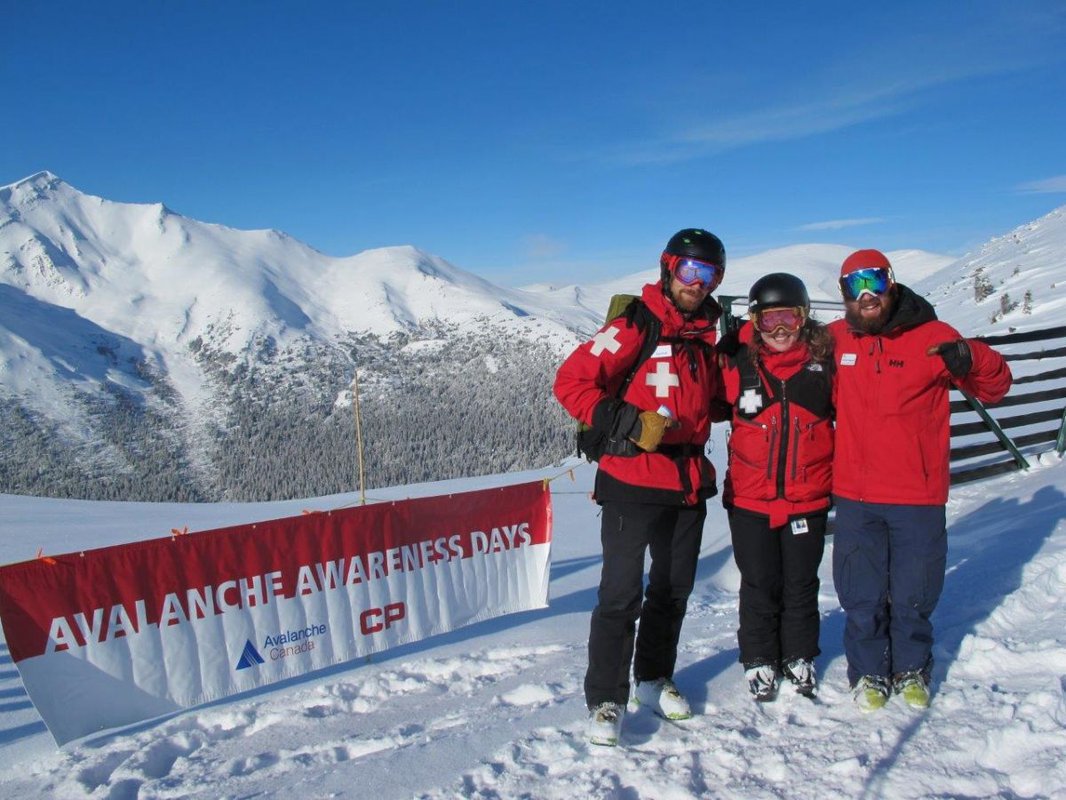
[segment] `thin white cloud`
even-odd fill
[[[547,260],[556,258],[567,251],[567,245],[563,242],[547,235],[538,233],[524,236],[523,241],[526,257],[535,260]]]
[[[607,153],[610,160],[630,165],[674,163],[759,143],[791,140],[834,131],[873,120],[897,115],[913,107],[917,101],[916,94],[926,86],[904,87],[894,84],[885,88],[846,93],[832,93],[828,96],[799,105],[783,105],[768,107],[722,119],[705,125],[696,125],[658,139],[637,144],[624,144]]]
[[[915,92],[919,87],[891,86],[849,94],[843,93],[798,105],[765,108],[710,125],[691,128],[679,134],[678,142],[704,145],[714,149],[724,149],[763,141],[786,140],[840,129],[871,120],[897,114],[907,108],[906,96]]]
[[[640,165],[676,163],[760,143],[787,141],[833,132],[872,121],[898,116],[935,103],[935,91],[966,81],[1019,71],[1048,59],[1047,52],[1035,47],[1033,53],[1018,47],[1013,36],[1004,41],[999,25],[985,22],[945,40],[938,40],[931,46],[931,34],[916,35],[905,41],[895,41],[888,47],[840,53],[835,61],[822,65],[788,87],[787,96],[804,98],[803,102],[775,102],[733,114],[717,113],[712,121],[689,120],[689,125],[640,142],[619,143],[615,148],[602,148],[599,155],[619,164]],[[774,89],[784,91],[783,81]]]
[[[1066,175],[1060,175],[1054,177],[1023,183],[1015,187],[1015,191],[1025,194],[1052,193],[1066,193]]]
[[[867,218],[859,218],[832,220],[810,223],[798,227],[797,230],[802,231],[817,231],[836,230],[873,224],[884,222],[886,218],[878,217],[869,217]]]

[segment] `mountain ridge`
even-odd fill
[[[529,405],[528,396],[547,396],[550,364],[578,342],[582,315],[517,290],[505,290],[414,247],[379,248],[344,258],[328,257],[276,230],[240,231],[183,217],[160,204],[123,204],[83,194],[48,171],[0,189],[0,415],[7,458],[0,464],[0,490],[69,496],[192,500],[292,496],[318,485],[349,489],[354,472],[351,416],[344,399],[358,370],[362,386],[372,462],[368,471],[374,484],[521,466],[537,446],[556,457],[570,451],[562,412],[539,402],[518,424],[523,445],[480,452],[504,437],[496,407]],[[471,411],[494,426],[477,442],[444,444],[438,429],[456,429]],[[410,460],[396,440],[427,455]],[[436,339],[446,346],[428,349],[408,345]],[[471,393],[480,382],[493,390]]]
[[[169,211],[163,203],[128,204],[84,194],[47,170],[0,188],[0,424],[10,456],[0,465],[0,490],[141,499],[266,499],[349,490],[354,471],[350,412],[352,376],[358,374],[368,420],[369,471],[376,486],[544,465],[571,453],[570,424],[550,395],[555,366],[581,340],[601,325],[612,293],[639,293],[642,284],[658,280],[658,268],[591,285],[503,288],[413,246],[376,248],[342,258],[327,256],[277,230],[241,231]],[[1018,274],[1001,276],[992,263],[1001,252],[1025,265],[1027,240],[1042,230],[1047,235],[1048,221],[1000,237],[1019,251],[994,251],[958,259],[917,250],[891,251],[899,280],[940,292],[946,311],[962,285],[980,269],[1021,292]],[[756,277],[771,271],[793,271],[807,282],[813,298],[835,298],[839,264],[851,248],[841,245],[797,245],[730,260],[720,293],[743,297]],[[976,334],[1017,316],[1008,297],[997,319],[995,309],[977,308]],[[154,488],[141,492],[145,474]],[[103,495],[92,482],[104,478]]]

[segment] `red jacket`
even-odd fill
[[[776,352],[760,346],[760,369],[751,362],[749,347],[759,346],[753,343],[741,348],[723,371],[725,398],[733,406],[732,429],[728,444],[728,471],[724,483],[723,505],[735,506],[769,516],[770,526],[775,528],[787,523],[789,518],[827,509],[829,505],[833,445],[831,365],[813,362],[805,342],[800,342],[787,352]]]
[[[687,320],[655,283],[643,286],[642,300],[661,324],[659,344],[654,353],[639,367],[621,398],[614,397],[638,356],[644,340],[644,333],[621,317],[606,324],[591,340],[578,346],[558,369],[553,394],[570,414],[582,422],[620,438],[627,437],[639,413],[667,406],[679,425],[666,431],[660,449],[653,453],[637,451],[632,455],[605,454],[600,458],[594,495],[597,501],[612,500],[691,505],[716,493],[714,469],[702,451],[710,433],[710,402],[717,390],[720,374],[711,345],[717,340],[716,323],[721,310],[711,297]]]
[[[1003,357],[982,342],[967,339],[974,364],[965,379],[955,381],[939,355],[927,356],[928,347],[961,338],[955,328],[937,320],[932,305],[901,284],[896,311],[879,335],[870,335],[851,328],[845,320],[836,320],[828,326],[835,339],[835,370],[834,393],[838,419],[833,470],[833,493],[847,499],[873,503],[917,505],[941,505],[947,502],[950,479],[949,390],[952,382],[984,402],[997,402],[1011,387],[1012,375]]]

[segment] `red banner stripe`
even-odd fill
[[[12,659],[16,662],[54,650],[139,632],[144,625],[176,624],[238,607],[249,607],[314,589],[319,591],[349,582],[373,581],[399,571],[421,570],[442,562],[550,542],[550,496],[542,481],[512,486],[322,512],[67,554],[0,567],[0,615]],[[461,530],[454,524],[456,503],[463,509]],[[48,640],[57,629],[63,634],[59,639]]]

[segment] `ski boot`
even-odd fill
[[[890,691],[889,685],[886,679],[880,676],[867,675],[861,677],[853,687],[853,694],[855,703],[862,712],[869,713],[879,710],[886,705]]]
[[[817,678],[815,666],[811,659],[799,658],[787,662],[782,668],[782,673],[792,684],[797,693],[812,699],[817,693]]]
[[[639,705],[647,706],[656,714],[668,720],[682,720],[690,718],[692,714],[690,707],[686,699],[679,691],[673,681],[667,678],[663,678],[651,681],[637,681],[635,689],[635,699]]]
[[[625,708],[622,704],[608,702],[601,703],[590,711],[588,726],[588,739],[591,744],[606,746],[616,746],[619,742]]]
[[[776,699],[777,689],[777,675],[774,666],[767,664],[759,664],[748,667],[745,672],[745,677],[748,683],[750,693],[757,702],[768,702]]]

